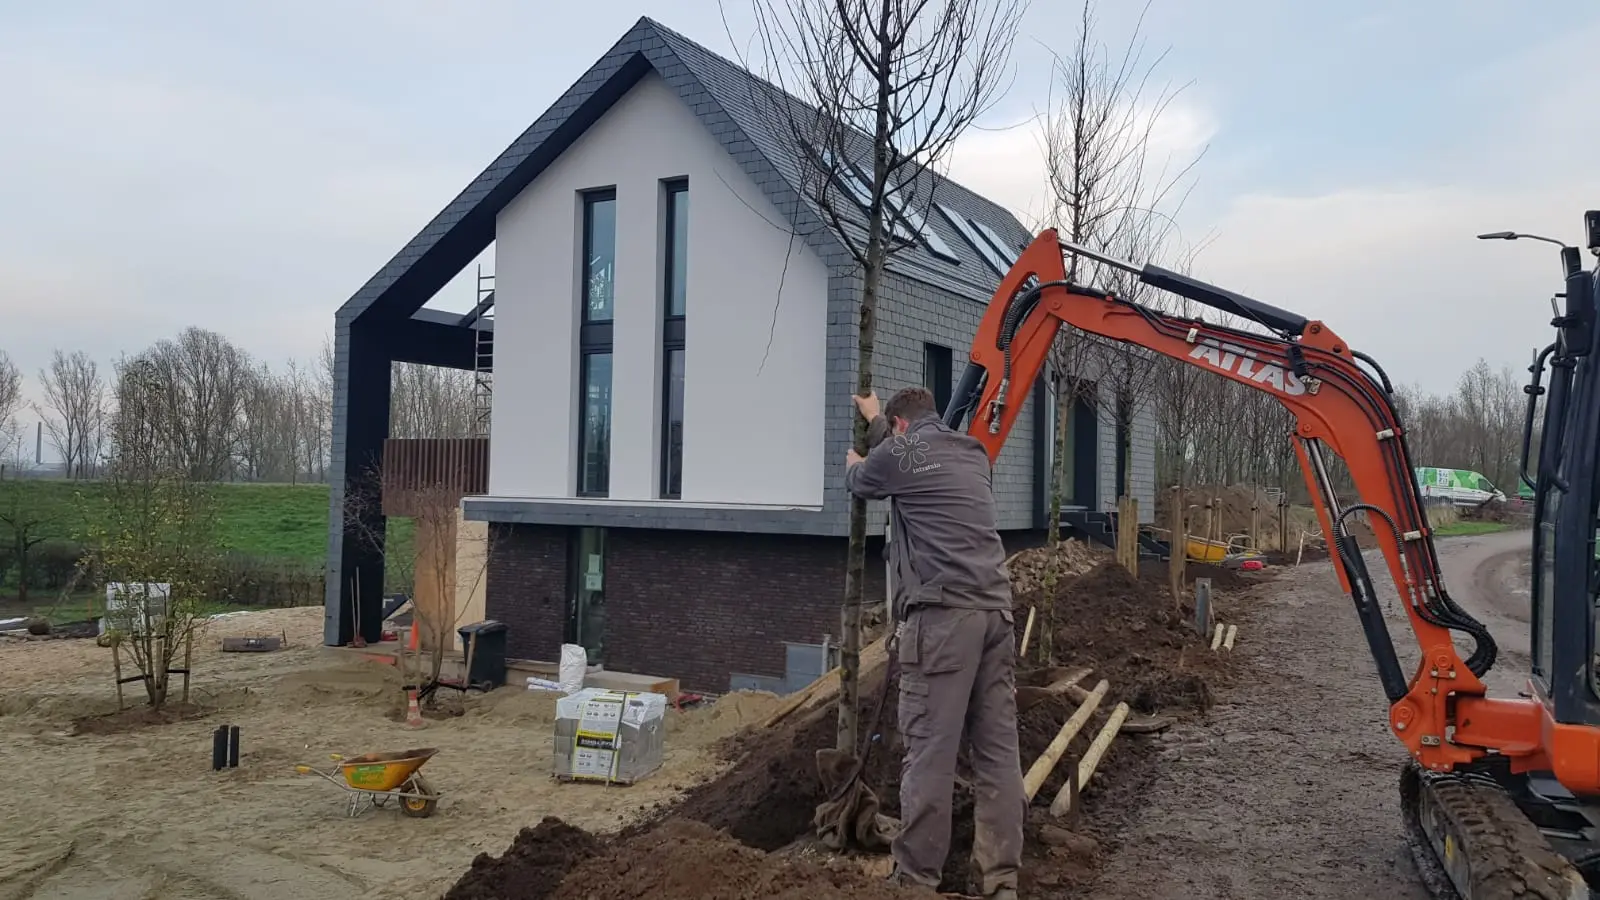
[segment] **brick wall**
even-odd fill
[[[838,641],[846,541],[840,538],[637,529],[607,529],[605,562],[604,663],[607,669],[679,678],[684,690],[727,691],[731,672],[782,677],[785,669],[785,642],[817,644],[825,634]],[[508,654],[515,658],[556,660],[566,627],[568,530],[559,526],[495,526],[488,573],[487,615],[508,623]],[[869,600],[885,596],[885,571],[881,539],[869,539],[864,589]],[[1003,533],[1008,553],[1041,542],[1043,533],[1030,531]]]
[[[820,643],[826,633],[838,641],[846,541],[836,538],[623,529],[609,532],[606,563],[607,603],[606,659],[608,668],[675,676],[688,689],[725,692],[731,672],[782,677],[785,666],[784,642]],[[869,546],[865,590],[869,598],[884,596],[884,572],[880,545]]]
[[[567,528],[557,526],[491,524],[485,590],[485,616],[507,624],[507,653],[511,658],[551,661],[558,660],[566,622],[568,549]]]

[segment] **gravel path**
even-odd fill
[[[1427,898],[1402,842],[1396,782],[1406,754],[1386,729],[1386,705],[1357,618],[1327,561],[1288,570],[1254,599],[1254,617],[1241,626],[1238,651],[1247,661],[1247,677],[1222,696],[1213,716],[1203,725],[1174,730],[1162,739],[1165,770],[1124,841],[1112,852],[1090,897],[1112,900],[1178,896],[1195,900],[1344,900],[1359,897],[1411,900]],[[1527,531],[1438,542],[1448,587],[1459,603],[1484,618],[1505,651],[1490,683],[1495,690],[1514,690],[1526,665],[1525,591],[1515,597],[1519,553],[1527,554]],[[1385,600],[1405,671],[1410,671],[1416,650],[1378,556],[1368,560],[1380,597]]]

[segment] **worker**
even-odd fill
[[[979,440],[943,424],[930,391],[914,386],[897,392],[882,411],[876,394],[854,396],[858,411],[868,423],[868,454],[863,458],[851,448],[846,459],[846,487],[859,498],[891,500],[890,562],[894,587],[891,610],[899,672],[898,729],[906,746],[901,785],[901,829],[892,842],[893,880],[937,888],[949,849],[957,757],[964,734],[969,743],[975,794],[975,857],[985,898],[1015,900],[1027,804],[1020,763],[1014,688],[1015,642],[1012,594],[998,530],[989,457]]]

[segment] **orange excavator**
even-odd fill
[[[1577,247],[1562,248],[1566,303],[1552,321],[1556,338],[1533,365],[1523,446],[1522,475],[1535,492],[1529,689],[1515,698],[1489,697],[1483,678],[1497,660],[1496,640],[1446,590],[1391,384],[1381,368],[1324,324],[1153,265],[1134,265],[1063,241],[1047,229],[1026,248],[1003,280],[979,327],[967,367],[945,411],[945,423],[976,436],[996,458],[1027,396],[1062,325],[1157,353],[1271,394],[1296,417],[1291,440],[1331,549],[1337,577],[1352,599],[1388,702],[1388,727],[1411,755],[1398,777],[1405,832],[1424,882],[1437,897],[1469,900],[1600,898],[1600,692],[1596,677],[1597,502],[1600,498],[1600,377],[1596,348],[1600,269],[1585,271]],[[1143,282],[1252,324],[1248,330],[1167,314],[1067,280],[1070,255],[1129,272]],[[1345,524],[1356,511],[1365,511],[1418,646],[1415,668],[1406,676],[1361,551]],[[1330,450],[1345,462],[1359,498],[1347,503],[1336,495],[1327,456]],[[1527,475],[1537,399],[1546,400],[1535,476]],[[1585,214],[1588,250],[1600,257],[1600,211]],[[1472,647],[1464,659],[1453,638],[1458,634]],[[1548,389],[1540,383],[1547,362],[1551,373]]]

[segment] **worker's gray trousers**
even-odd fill
[[[898,726],[906,747],[901,779],[901,831],[891,847],[897,870],[915,880],[936,887],[949,851],[954,783],[958,753],[964,734],[969,743],[975,795],[976,838],[973,853],[986,895],[1002,887],[1017,888],[1027,804],[1020,764],[1014,687],[1015,639],[1011,611],[918,606],[909,611],[899,641],[900,684]]]

